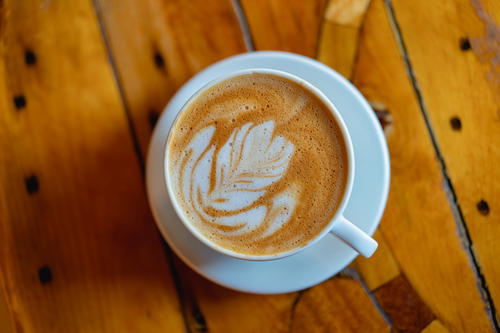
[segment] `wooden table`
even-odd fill
[[[492,0],[405,1],[363,0],[269,0],[143,0],[6,0],[1,3],[0,114],[0,332],[242,332],[498,332],[500,324],[500,1]],[[208,282],[187,268],[162,241],[149,211],[144,188],[144,157],[155,120],[173,93],[193,74],[215,61],[242,52],[267,49],[286,50],[317,58],[349,78],[373,104],[385,127],[392,164],[390,199],[376,237],[381,247],[372,259],[359,259],[335,277],[306,291],[265,297],[232,291]]]

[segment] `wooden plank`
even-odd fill
[[[377,231],[374,236],[379,245],[374,255],[370,258],[358,257],[352,265],[354,267],[358,270],[367,286],[370,290],[374,290],[384,284],[401,274],[400,269],[393,256],[391,251],[386,242],[381,232]]]
[[[14,331],[13,327],[12,326],[12,320],[11,315],[6,298],[6,295],[2,287],[2,289],[0,289],[0,332],[7,333],[13,333]],[[0,274],[0,276],[0,281],[2,278]]]
[[[131,138],[127,120],[108,59],[91,0],[42,2],[28,1],[5,1],[1,12],[2,20],[0,69],[2,81],[0,93],[0,185],[0,264],[10,309],[18,332],[126,332],[182,331],[184,326],[166,260],[146,202],[139,166]]]
[[[290,325],[290,332],[389,332],[390,328],[381,316],[368,296],[362,288],[358,281],[348,278],[334,278],[322,284],[304,292],[302,296],[298,299]]]
[[[420,332],[424,333],[449,333],[449,331],[439,320],[435,320],[432,322]]]
[[[474,253],[496,306],[500,307],[500,266],[498,262],[500,251],[500,223],[500,173],[498,162],[500,158],[500,68],[498,64],[500,29],[500,2],[493,0],[459,0],[441,3],[435,7],[429,3],[400,1],[396,0],[393,4],[396,18],[399,25],[427,112],[461,211],[471,238]]]
[[[194,273],[189,276],[189,284],[194,289],[193,291],[197,298],[198,303],[206,321],[206,327],[209,332],[242,332],[283,333],[288,332],[291,311],[293,303],[297,296],[297,293],[292,293],[277,295],[257,295],[238,292],[233,291],[215,284]]]
[[[304,0],[242,0],[241,2],[248,22],[254,45],[256,50],[277,50],[293,52],[305,55],[311,57],[315,57],[317,48],[317,43],[326,2],[326,0],[302,1]]]
[[[318,60],[333,68],[341,74],[348,78],[351,77],[359,40],[359,34],[363,19],[370,0],[330,0],[328,4],[323,23],[321,38],[321,42],[319,45]]]
[[[404,275],[400,275],[381,286],[375,290],[375,296],[378,302],[391,321],[395,330],[408,333],[419,333],[435,319],[435,315],[422,300],[410,284]]]
[[[231,0],[221,0],[169,1],[151,0],[138,1],[130,0],[96,0],[99,15],[102,19],[105,33],[109,42],[110,50],[122,88],[143,153],[145,154],[153,126],[160,113],[172,95],[187,79],[205,67],[226,57],[247,51],[245,45],[238,21],[232,6]]]
[[[491,331],[492,327],[484,308],[475,275],[472,270],[470,261],[458,235],[457,227],[445,192],[442,187],[443,179],[440,168],[414,93],[390,25],[383,0],[373,0],[366,15],[360,43],[358,59],[353,80],[356,85],[368,99],[386,107],[393,119],[393,130],[387,136],[391,159],[391,185],[388,203],[380,228],[386,242],[398,264],[406,276],[410,285],[438,319],[453,332],[484,332]],[[372,270],[379,270],[377,266],[373,265]],[[366,274],[370,260],[364,269]]]
[[[170,97],[188,78],[204,67],[225,57],[246,51],[242,33],[230,0],[218,1],[171,1],[167,2],[155,0],[141,1],[99,1],[99,14],[102,18],[104,30],[109,40],[111,56],[115,61],[118,74],[122,87],[143,152],[145,151],[154,122]],[[189,331],[197,331],[226,332],[225,328],[233,327],[236,332],[243,326],[250,328],[279,327],[283,324],[283,296],[257,296],[240,293],[217,286],[199,276],[177,260],[176,265],[181,279],[183,307]],[[256,299],[270,305],[261,307],[256,305]],[[242,318],[232,315],[237,312]],[[268,324],[275,321],[275,326]]]

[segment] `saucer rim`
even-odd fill
[[[166,112],[176,100],[182,92],[189,89],[194,90],[190,86],[198,77],[215,70],[224,71],[223,67],[228,66],[232,63],[237,63],[252,60],[252,58],[279,57],[291,58],[308,64],[317,67],[321,70],[326,72],[341,84],[349,90],[353,97],[362,107],[368,115],[372,123],[376,124],[375,130],[378,141],[377,145],[381,148],[381,164],[385,165],[383,178],[386,179],[381,189],[381,199],[377,208],[377,213],[373,215],[372,221],[366,230],[367,234],[372,235],[378,227],[386,205],[387,201],[390,183],[390,162],[388,149],[383,131],[376,117],[369,104],[357,89],[347,80],[334,70],[319,62],[313,59],[293,53],[278,51],[256,51],[237,55],[224,59],[207,67],[195,75],[182,86],[172,97],[169,102],[165,107],[158,123],[160,123]],[[233,290],[257,294],[278,294],[297,291],[311,287],[320,283],[330,278],[337,273],[329,274],[323,279],[315,280],[291,289],[285,289],[273,291],[265,290],[257,290],[254,288],[246,288],[240,285],[236,286],[227,284],[218,280],[207,274],[184,255],[174,244],[169,234],[165,229],[155,207],[154,192],[151,188],[149,179],[153,177],[150,165],[155,158],[151,155],[152,148],[160,126],[156,126],[153,132],[147,156],[146,177],[147,196],[155,222],[162,236],[167,242],[169,246],[180,259],[193,270],[205,278],[217,284]],[[344,256],[344,267],[348,266],[357,256],[357,252]],[[257,66],[260,68],[268,68],[284,71],[283,69],[263,66]],[[252,68],[242,64],[240,69]],[[165,139],[158,144],[165,145]],[[291,75],[299,75],[292,72]],[[348,201],[346,207],[350,206]]]

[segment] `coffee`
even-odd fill
[[[328,107],[313,93],[301,85],[285,78],[271,74],[253,73],[234,77],[216,84],[203,92],[186,106],[174,124],[168,144],[168,155],[169,175],[173,193],[186,220],[205,238],[221,247],[246,255],[271,255],[289,251],[306,244],[322,232],[332,219],[342,199],[346,185],[348,164],[346,146],[340,128]]]

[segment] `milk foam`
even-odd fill
[[[339,130],[325,106],[305,89],[294,83],[272,75],[253,74],[222,82],[206,92],[191,104],[176,123],[169,147],[170,178],[177,198],[187,218],[206,237],[220,245],[240,253],[263,254],[282,252],[307,242],[327,224],[334,213],[345,184],[345,150]]]
[[[268,209],[262,204],[250,209],[253,204],[265,194],[267,187],[280,180],[285,173],[293,154],[294,145],[282,136],[273,137],[274,125],[273,120],[257,125],[248,122],[240,128],[236,128],[223,146],[215,153],[215,145],[209,145],[216,129],[213,125],[204,129],[191,140],[185,151],[185,157],[178,161],[173,178],[182,182],[176,186],[181,188],[184,201],[200,217],[218,225],[236,227],[231,230],[222,230],[218,232],[233,235],[253,231],[260,227],[266,218],[269,219]],[[285,191],[274,199],[270,212],[274,212],[277,207],[286,207],[287,214],[280,214],[273,219],[263,236],[267,236],[278,229],[288,221],[295,206],[296,199],[293,194]],[[215,187],[210,189],[211,175],[215,175]],[[209,209],[216,210],[215,214],[206,213]]]

